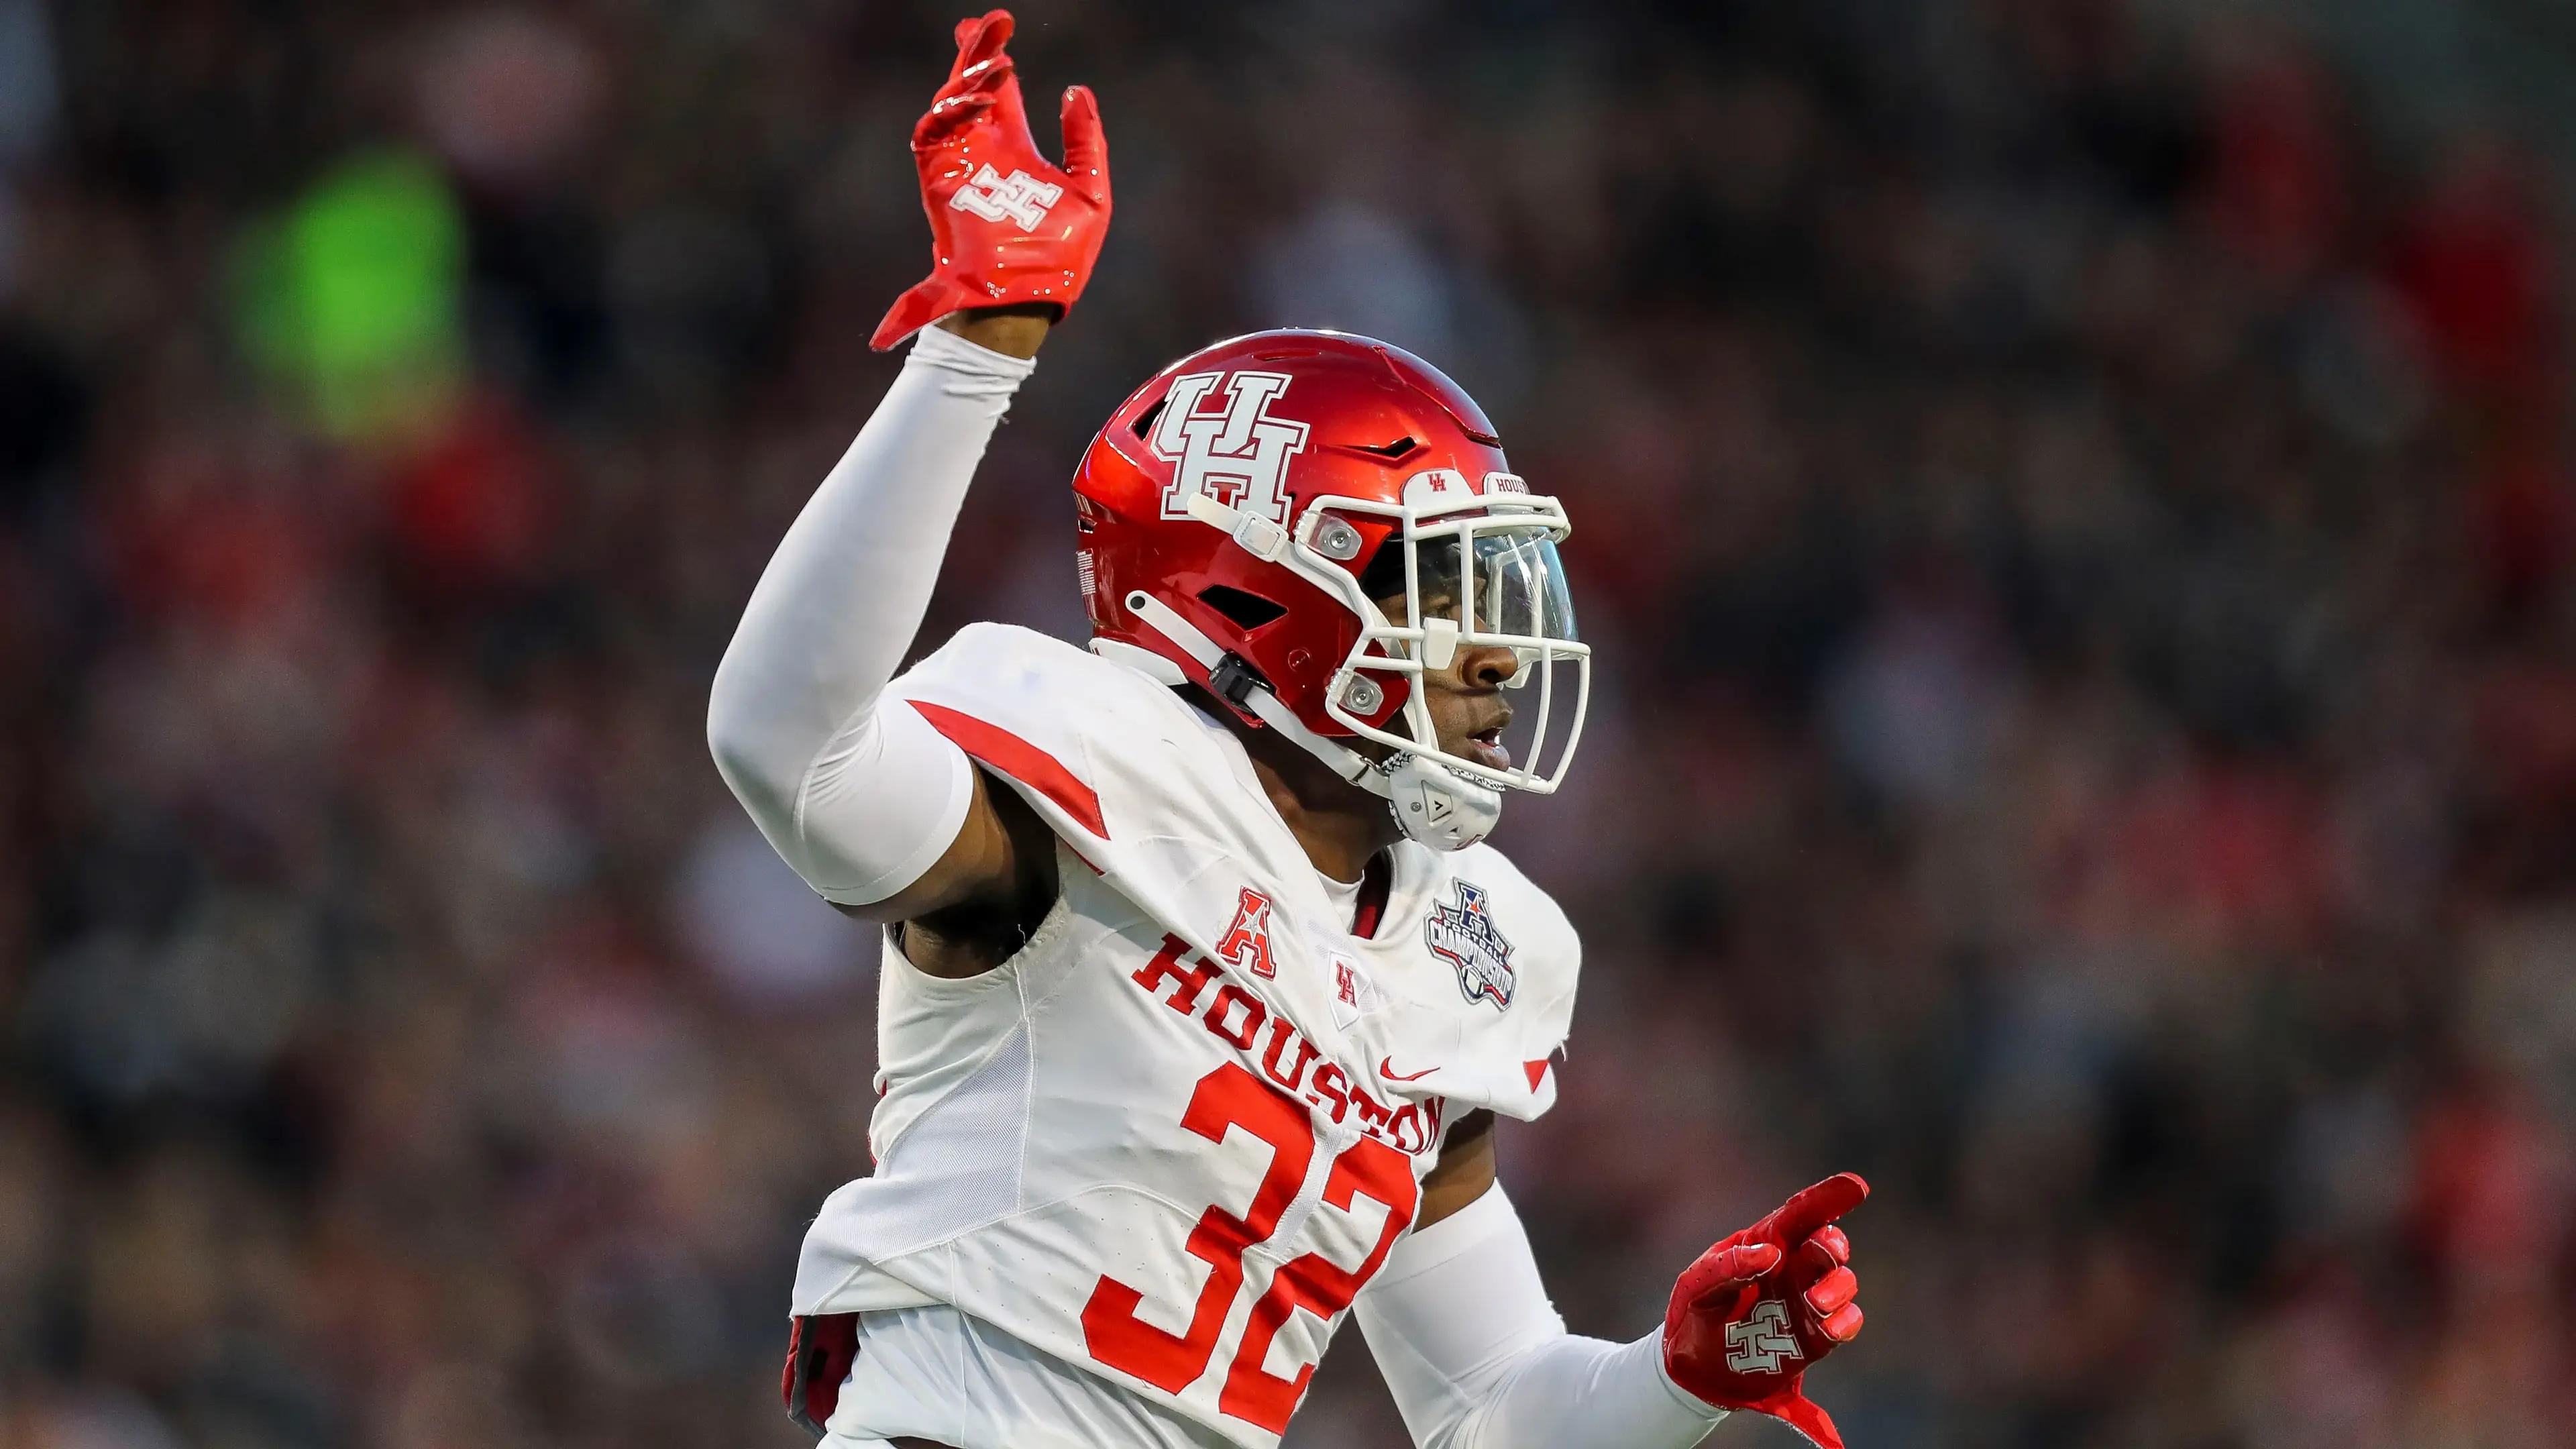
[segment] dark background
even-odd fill
[[[1854,1167],[1878,1187],[1852,1226],[1872,1325],[1813,1384],[1858,1446],[2517,1446],[2575,1442],[2576,616],[2563,288],[2576,12],[2541,0],[2262,6],[2104,1],[1033,3],[1015,46],[1035,97],[1087,80],[1107,117],[1119,211],[1093,290],[1050,348],[981,475],[926,639],[977,616],[1078,631],[1064,478],[1106,408],[1171,356],[1258,324],[1344,324],[1415,348],[1479,392],[1532,485],[1571,506],[1570,564],[1605,686],[1567,794],[1513,803],[1501,842],[1567,903],[1590,948],[1561,1107],[1502,1136],[1505,1174],[1576,1328],[1634,1337],[1689,1257],[1805,1180]],[[582,0],[512,7],[315,0],[0,0],[0,1447],[34,1449],[795,1445],[773,1387],[794,1242],[823,1193],[865,1165],[874,943],[804,895],[726,797],[701,742],[707,679],[766,553],[892,375],[863,340],[927,253],[904,136],[946,67],[951,9],[902,0]],[[1352,1333],[1290,1439],[1302,1449],[1404,1442]]]

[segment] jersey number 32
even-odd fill
[[[1242,1066],[1228,1062],[1201,1079],[1182,1118],[1183,1128],[1221,1144],[1229,1127],[1240,1127],[1272,1148],[1271,1161],[1249,1207],[1240,1217],[1217,1204],[1203,1212],[1185,1247],[1210,1268],[1186,1333],[1175,1335],[1137,1318],[1139,1291],[1103,1274],[1082,1312],[1088,1350],[1097,1361],[1177,1395],[1205,1374],[1244,1278],[1246,1250],[1270,1238],[1306,1180],[1317,1141],[1307,1107],[1267,1086]],[[1262,1366],[1279,1328],[1298,1307],[1328,1321],[1348,1307],[1412,1219],[1419,1189],[1405,1156],[1383,1143],[1363,1137],[1333,1160],[1324,1191],[1324,1203],[1347,1213],[1361,1194],[1387,1207],[1385,1226],[1366,1260],[1355,1270],[1343,1268],[1317,1253],[1307,1253],[1280,1266],[1249,1318],[1219,1400],[1220,1412],[1281,1434],[1306,1389],[1315,1367],[1305,1364],[1291,1380],[1272,1375]]]

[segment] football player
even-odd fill
[[[1574,998],[1580,945],[1557,905],[1483,841],[1508,790],[1553,791],[1576,747],[1590,674],[1558,556],[1567,512],[1514,475],[1485,414],[1439,371],[1401,350],[1344,333],[1273,331],[1210,346],[1157,374],[1111,415],[1074,474],[1078,572],[1096,637],[1088,651],[1012,626],[973,625],[899,678],[975,465],[1050,328],[1082,294],[1112,211],[1103,129],[1087,89],[1065,93],[1061,168],[1035,149],[999,10],[958,27],[958,60],[912,140],[936,244],[934,273],[895,303],[875,345],[917,337],[896,383],[778,546],[715,677],[708,729],[721,772],[781,855],[829,902],[886,926],[871,1174],[834,1192],[807,1234],[794,1289],[788,1408],[831,1447],[1274,1446],[1336,1327],[1355,1314],[1417,1443],[1447,1449],[1681,1449],[1738,1408],[1776,1415],[1827,1447],[1840,1441],[1801,1376],[1862,1325],[1840,1217],[1867,1193],[1848,1173],[1808,1188],[1686,1269],[1656,1330],[1625,1344],[1567,1334],[1495,1173],[1493,1123],[1547,1111]]]

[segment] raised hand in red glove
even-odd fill
[[[1868,1186],[1859,1176],[1845,1172],[1803,1190],[1762,1220],[1714,1245],[1683,1273],[1670,1300],[1664,1334],[1665,1369],[1678,1386],[1714,1407],[1753,1410],[1785,1421],[1823,1449],[1843,1449],[1842,1439],[1826,1412],[1802,1395],[1803,1372],[1859,1332],[1863,1323],[1846,1235],[1832,1223],[1867,1198]]]
[[[1086,86],[1067,90],[1060,110],[1066,162],[1060,169],[1042,157],[1030,132],[1013,60],[1003,52],[1015,24],[1007,11],[998,9],[957,26],[958,56],[947,81],[915,128],[912,143],[935,244],[933,273],[898,299],[871,339],[873,348],[885,350],[941,316],[965,308],[1042,302],[1067,311],[1086,285],[1106,234],[1112,207],[1105,144],[1095,99]]]

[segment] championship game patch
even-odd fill
[[[1510,963],[1511,944],[1496,928],[1487,909],[1487,891],[1479,886],[1461,880],[1455,881],[1456,905],[1436,904],[1424,927],[1429,950],[1454,965],[1462,993],[1468,1001],[1489,1000],[1500,1010],[1510,1006],[1517,979]]]

